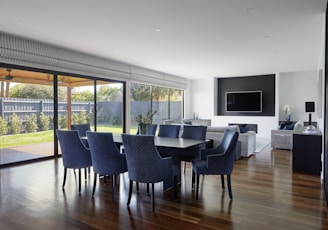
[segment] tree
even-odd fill
[[[152,89],[152,97],[153,101],[167,101],[169,91],[168,88],[159,87],[155,86],[153,86]]]
[[[102,101],[121,101],[121,87],[116,87],[104,86],[100,86],[98,91],[97,92],[97,100]]]
[[[74,93],[73,93],[71,97],[72,101],[93,101],[94,99],[94,94],[89,90],[85,90],[80,92]]]
[[[40,85],[28,84],[18,84],[14,86],[13,86],[10,91],[10,97],[15,98],[22,98],[41,99],[53,99],[53,87],[51,86]],[[58,94],[59,100],[65,100],[66,96],[65,90],[62,88],[58,88]]]
[[[141,84],[133,83],[132,82],[130,89],[131,95],[131,99],[134,101],[150,101],[150,86]]]

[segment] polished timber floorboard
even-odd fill
[[[191,190],[190,168],[187,168],[186,176],[182,176],[182,182],[178,194],[178,198],[174,200],[172,191],[162,192],[161,184],[155,185],[155,213],[151,213],[150,198],[146,192],[145,186],[141,184],[138,195],[134,190],[129,209],[126,204],[128,191],[128,174],[121,175],[115,190],[115,202],[111,201],[110,186],[110,180],[100,179],[94,198],[91,197],[93,177],[92,172],[87,181],[82,180],[82,191],[80,195],[77,190],[77,181],[73,171],[69,169],[65,190],[61,189],[63,170],[61,159],[55,160],[50,160],[13,167],[4,168],[0,170],[0,229],[40,229],[44,230],[59,229],[243,229],[328,229],[327,212],[326,203],[323,189],[319,176],[292,173],[291,166],[291,152],[284,150],[272,150],[268,146],[262,152],[247,158],[235,162],[232,180],[233,201],[229,200],[228,192],[221,190],[221,184],[218,176],[209,176],[201,177],[200,192],[200,197],[197,202],[194,198],[194,194]]]

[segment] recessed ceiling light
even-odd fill
[[[160,32],[161,31],[160,28],[156,28],[155,31],[156,32]]]
[[[250,7],[251,8],[246,8],[246,12],[249,13],[251,13],[254,9]]]

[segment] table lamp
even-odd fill
[[[305,102],[305,108],[306,112],[309,112],[309,126],[308,124],[307,129],[314,129],[316,128],[312,125],[311,116],[311,112],[315,112],[315,102],[311,101],[313,102]]]

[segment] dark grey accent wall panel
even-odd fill
[[[215,101],[216,105],[217,111],[216,115],[233,116],[275,116],[275,74],[270,74],[266,75],[247,76],[241,77],[217,78],[217,91],[216,95],[217,97]],[[225,106],[225,98],[226,92],[245,91],[257,91],[262,90],[262,112],[227,112]]]

